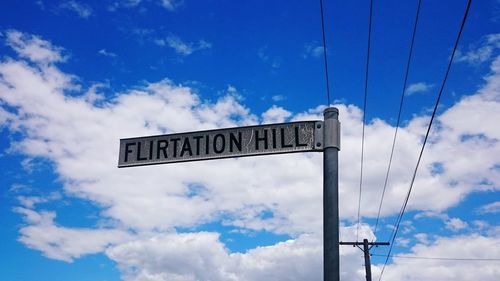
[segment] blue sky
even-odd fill
[[[278,122],[321,119],[326,102],[319,3],[312,1],[175,1],[171,0],[55,1],[3,1],[0,5],[0,247],[1,280],[322,280],[321,155],[316,153],[243,158],[124,169],[116,168],[119,138]],[[473,2],[424,157],[393,253],[406,256],[498,259],[500,198],[500,131],[497,126],[500,115],[500,2],[493,0]],[[361,207],[360,237],[387,241],[403,200],[467,1],[423,1],[398,140],[378,233],[373,230],[393,136],[417,1],[374,1],[371,62],[369,67],[364,180]],[[363,94],[368,25],[369,1],[324,1],[332,101],[339,108],[342,125],[342,149],[340,153],[340,192],[341,240],[356,239]],[[391,258],[382,280],[481,280],[499,280],[498,261],[468,263]],[[360,250],[343,247],[341,259],[342,280],[362,280],[364,275]],[[373,256],[373,273],[378,278],[384,259]],[[384,254],[387,249],[377,248],[373,253]]]

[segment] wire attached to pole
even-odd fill
[[[374,231],[374,236],[376,237],[379,220],[382,206],[390,173],[393,158],[397,136],[399,127],[400,126],[401,116],[407,85],[413,50],[419,18],[421,4],[421,0],[418,0],[418,2],[412,36],[409,53],[407,61],[406,68],[403,85],[400,102],[398,115],[397,118],[397,122],[392,144],[390,156],[384,184],[377,215]]]
[[[382,277],[391,254],[395,239],[397,235],[399,228],[401,222],[409,200],[415,180],[419,165],[421,161],[430,132],[440,101],[447,80],[449,75],[455,54],[467,19],[469,12],[472,0],[468,0],[467,6],[461,24],[447,68],[438,95],[425,136],[420,152],[419,156],[412,178],[408,192],[405,199],[399,215],[397,221],[394,231],[394,235],[392,236],[391,245],[387,254],[385,262],[380,275],[379,280],[380,281]]]
[[[469,261],[488,262],[496,262],[500,261],[500,258],[463,258],[443,257],[431,257],[417,256],[397,255],[391,255],[390,257],[394,258],[407,259],[429,260],[434,260],[455,261]],[[377,254],[371,254],[371,256],[383,256],[385,257],[387,255]]]
[[[328,69],[327,52],[326,43],[325,28],[324,21],[323,4],[323,0],[320,0],[320,8],[321,16],[322,36],[323,46],[324,60],[325,74],[326,82],[327,102],[327,106],[329,107],[331,103],[330,100],[330,93],[329,78]]]
[[[370,0],[369,17],[368,41],[365,73],[364,98],[363,108],[362,129],[362,137],[360,167],[360,177],[359,188],[358,207],[357,220],[356,237],[356,241],[360,240],[359,239],[360,215],[361,196],[362,192],[363,175],[364,153],[365,126],[366,118],[366,109],[368,89],[369,71],[370,56],[371,42],[372,18],[373,10],[373,0]]]

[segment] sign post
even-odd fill
[[[274,154],[306,152],[312,151],[323,152],[324,178],[323,190],[324,276],[324,281],[339,281],[339,226],[338,203],[338,152],[340,148],[340,124],[338,120],[338,108],[331,107],[324,109],[324,121],[305,121],[275,124],[181,133],[120,139],[118,168],[138,166],[216,159]]]
[[[339,226],[338,191],[338,152],[340,149],[340,124],[338,120],[338,108],[330,107],[324,110],[324,142],[323,163],[324,167],[323,176],[323,233],[324,245],[323,249],[324,253],[324,281],[340,281],[339,250]]]

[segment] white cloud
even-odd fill
[[[98,51],[98,55],[99,54],[103,56],[112,57],[112,58],[117,57],[117,54],[106,50],[107,49],[102,49]]]
[[[134,7],[138,5],[143,1],[141,0],[122,0],[121,3],[126,6],[129,7]]]
[[[17,198],[20,204],[24,207],[29,209],[33,209],[36,204],[49,202],[55,200],[63,198],[59,192],[53,192],[47,196],[18,196]]]
[[[466,261],[426,259],[413,259],[410,257],[437,258],[498,258],[498,252],[496,247],[492,246],[500,244],[500,238],[497,236],[483,236],[475,234],[467,236],[445,237],[438,237],[433,243],[428,245],[420,244],[413,246],[410,253],[399,255],[407,258],[394,258],[394,263],[388,266],[385,271],[382,280],[388,281],[403,280],[412,280],[416,281],[431,280],[453,280],[470,281],[477,280],[492,281],[497,280],[500,275],[500,270],[498,266],[498,261]],[[381,265],[375,265],[372,271],[374,280],[378,279],[381,269]]]
[[[123,242],[129,239],[128,233],[114,229],[96,229],[74,228],[67,228],[58,226],[53,222],[56,216],[54,212],[50,212],[44,211],[39,213],[33,210],[19,207],[14,210],[23,215],[26,221],[30,225],[21,227],[19,241],[26,245],[27,247],[41,251],[46,256],[50,258],[70,262],[83,255],[103,252],[110,244]]]
[[[91,86],[83,96],[84,100],[88,103],[91,104],[95,104],[104,101],[105,98],[103,94],[99,93],[98,90],[102,88],[106,88],[108,85],[102,83],[98,83]]]
[[[465,62],[470,64],[475,65],[489,61],[495,57],[495,53],[500,49],[500,33],[495,34],[490,34],[484,37],[484,39],[480,42],[479,46],[472,46],[468,51],[464,53],[462,52],[458,52],[456,62]]]
[[[175,10],[178,6],[182,5],[182,1],[174,0],[160,0],[160,2],[161,6],[170,11],[171,11]]]
[[[65,95],[66,89],[79,89],[74,79],[52,64],[62,60],[61,49],[39,38],[11,30],[7,35],[7,42],[18,53],[18,57],[0,61],[0,96],[4,126],[13,132],[22,132],[23,137],[11,143],[11,150],[29,158],[41,158],[51,162],[64,188],[64,195],[89,200],[102,208],[101,219],[114,221],[120,228],[113,229],[69,228],[55,224],[53,212],[21,208],[16,210],[24,215],[27,225],[21,229],[21,242],[53,258],[69,261],[82,255],[104,251],[117,262],[128,280],[191,280],[206,269],[207,276],[218,277],[222,280],[267,280],[284,272],[293,272],[298,280],[320,280],[322,219],[321,214],[322,190],[321,153],[268,156],[121,169],[116,168],[118,138],[257,124],[259,119],[234,95],[235,89],[231,87],[215,101],[204,100],[188,87],[179,86],[166,79],[136,87],[108,100],[100,100],[99,105],[80,89],[81,96]],[[500,118],[500,57],[492,65],[492,71],[485,84],[476,94],[465,97],[437,117],[438,125],[426,150],[408,208],[439,213],[457,204],[470,193],[485,190],[498,191],[500,180],[498,165],[500,130],[495,126]],[[362,113],[358,106],[338,104],[342,126],[342,150],[340,154],[340,212],[343,219],[355,218],[357,211],[357,198],[351,191],[357,189],[360,146]],[[406,192],[429,116],[416,116],[404,127],[400,128],[392,172],[381,216],[397,214]],[[365,183],[361,208],[363,216],[376,216],[378,208],[372,201],[379,198],[385,174],[380,165],[386,163],[391,147],[386,141],[392,137],[395,128],[378,118],[366,125]],[[239,254],[229,253],[215,233],[175,233],[175,227],[189,227],[220,220],[229,226],[241,229],[287,234],[294,238],[289,241]],[[348,281],[363,278],[360,250],[343,247],[343,275]],[[284,108],[272,107],[264,119],[275,120],[287,118],[292,120],[321,119],[324,107],[320,106],[301,113],[290,113]],[[168,240],[176,241],[187,253],[179,258],[181,251],[171,251],[172,243]],[[348,227],[341,229],[344,240],[356,230]],[[142,255],[149,252],[159,255],[158,261]],[[436,174],[433,169],[435,163],[441,163],[442,171]],[[365,225],[362,237],[373,237]],[[271,218],[262,218],[262,211],[274,213]],[[391,272],[404,273],[397,264]],[[194,184],[201,187],[196,193],[189,187]],[[188,262],[189,256],[201,259]]]
[[[173,234],[159,235],[148,239],[126,243],[109,249],[107,253],[110,257],[125,268],[125,280],[243,280],[281,280],[282,277],[287,276],[288,280],[320,280],[321,274],[321,245],[318,238],[305,235],[298,238],[267,247],[261,247],[251,250],[246,253],[234,253],[230,254],[220,241],[217,233],[200,232],[196,233]]]
[[[284,108],[273,105],[272,107],[262,114],[263,123],[268,123],[266,124],[273,123],[281,123],[285,122],[287,118],[289,118],[292,114],[292,113],[284,109]]]
[[[269,47],[265,46],[259,49],[257,53],[258,56],[261,61],[268,64],[274,69],[278,69],[280,66],[281,65],[280,60],[279,58],[271,58],[271,57],[268,53],[268,48]]]
[[[184,56],[190,55],[194,50],[192,46],[192,44],[187,44],[177,37],[168,37],[165,42],[170,47],[175,50],[175,52]]]
[[[316,58],[320,58],[324,53],[323,46],[319,45],[316,43],[305,44],[304,52],[302,55],[303,58],[310,58],[308,57]]]
[[[277,102],[285,100],[287,98],[283,95],[274,95],[270,98],[275,102]]]
[[[458,231],[468,227],[468,224],[464,221],[458,218],[451,218],[444,224],[446,224],[446,228],[453,231]]]
[[[401,233],[403,234],[407,234],[412,232],[415,231],[415,227],[413,226],[413,222],[411,221],[406,220],[401,222]]]
[[[396,244],[400,247],[408,247],[408,246],[411,241],[410,239],[404,238],[397,238],[396,240]]]
[[[292,239],[269,246],[252,249],[244,253],[230,253],[220,241],[218,233],[199,232],[197,233],[172,233],[152,236],[146,239],[132,241],[111,247],[107,251],[108,256],[122,266],[125,280],[237,280],[246,281],[269,280],[322,280],[322,248],[320,235],[304,234],[296,238]],[[364,274],[356,269],[361,262],[361,256],[359,249],[350,247],[341,247],[340,251],[343,258],[341,269],[342,280],[351,281],[357,280]],[[354,239],[356,228],[352,227],[342,228],[342,235],[348,239]],[[366,234],[371,238],[369,229],[364,225],[360,231]]]
[[[477,229],[482,230],[489,227],[490,225],[489,226],[488,222],[481,220],[477,220],[473,221],[473,224]]]
[[[448,217],[446,214],[438,213],[440,212],[428,211],[418,212],[414,217],[415,219],[426,218],[438,218],[444,220],[448,219]]]
[[[143,1],[141,0],[120,0],[109,4],[108,7],[108,11],[114,12],[118,9],[123,7],[124,8],[134,8],[138,6]]]
[[[500,201],[498,201],[484,205],[479,208],[478,207],[478,212],[482,214],[486,214],[490,213],[494,214],[496,213],[500,213]]]
[[[411,95],[416,93],[420,93],[427,92],[434,86],[432,84],[428,84],[424,82],[419,82],[417,83],[411,84],[407,87],[406,92],[407,95]]]
[[[267,52],[267,46],[264,46],[259,49],[257,54],[260,59],[264,62],[268,61],[270,57],[269,56]]]
[[[198,43],[198,45],[197,49],[199,50],[208,49],[212,48],[212,43],[206,41],[202,39]]]
[[[135,8],[139,7],[139,11],[145,11],[144,5],[140,5],[143,3],[146,3],[151,1],[133,0],[117,0],[112,3],[108,6],[108,10],[112,12],[113,12],[120,8]],[[154,0],[154,3],[170,11],[174,11],[180,6],[183,4],[183,0]]]
[[[447,214],[429,211],[425,212],[422,212],[417,214],[414,218],[416,219],[425,218],[425,217],[430,218],[436,218],[442,220],[444,224],[446,229],[456,232],[460,230],[464,229],[468,227],[468,223],[460,219],[461,218],[449,217]]]
[[[413,236],[417,239],[417,241],[420,243],[424,245],[426,245],[430,244],[429,238],[428,234],[424,233],[418,233]]]
[[[17,199],[21,205],[27,208],[33,208],[35,204],[47,202],[48,200],[45,198],[32,196],[28,197],[23,196],[19,196]]]
[[[6,41],[7,45],[14,49],[21,57],[26,58],[34,62],[39,63],[45,63],[60,62],[66,59],[62,54],[63,48],[53,46],[50,42],[42,39],[38,36],[22,33],[18,31],[14,30],[9,30],[5,33],[7,38]]]
[[[62,2],[59,6],[59,8],[64,9],[71,11],[75,13],[81,18],[87,19],[88,18],[93,14],[93,10],[92,9],[88,4],[82,3],[76,1],[70,0],[71,1],[66,1]]]
[[[174,36],[170,36],[165,39],[155,39],[154,41],[157,45],[162,46],[167,46],[171,48],[178,54],[185,56],[191,55],[193,52],[201,50],[208,49],[212,48],[212,44],[204,40],[200,40],[197,44],[183,42],[179,37]]]
[[[43,1],[39,0],[35,1],[35,3],[41,10],[45,10],[45,5]]]
[[[34,189],[30,186],[22,184],[16,183],[14,183],[9,189],[8,191],[15,194],[27,193],[31,193],[33,190]]]

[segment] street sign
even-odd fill
[[[304,121],[298,122],[243,127],[173,134],[121,139],[120,144],[118,168],[126,167],[192,161],[237,157],[312,151],[323,151],[323,121]]]
[[[323,264],[325,281],[336,281],[340,280],[339,253],[339,224],[338,201],[338,153],[340,149],[340,124],[338,120],[339,109],[332,107],[324,109],[324,121],[307,121],[213,130],[132,138],[121,139],[120,144],[118,168],[148,165],[192,161],[272,154],[314,151],[323,152]]]

